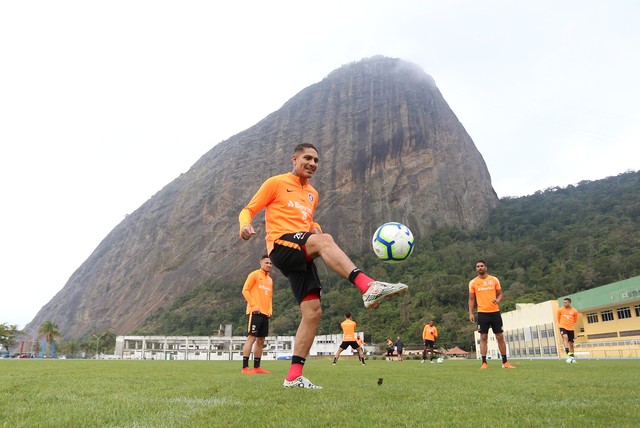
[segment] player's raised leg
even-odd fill
[[[307,240],[306,246],[307,254],[312,258],[321,257],[327,266],[335,272],[352,282],[363,294],[363,300],[365,308],[376,308],[384,299],[393,297],[407,292],[408,288],[406,284],[394,284],[376,281],[360,271],[339,246],[335,242],[331,236],[327,234],[312,234]]]

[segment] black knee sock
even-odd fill
[[[260,367],[261,359],[262,358],[254,358],[254,368],[258,368]]]
[[[355,279],[357,276],[357,275],[361,273],[361,270],[357,268],[355,268],[349,275],[348,280],[352,283],[354,283]]]

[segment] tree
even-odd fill
[[[61,336],[59,329],[57,325],[50,321],[45,321],[39,326],[38,331],[39,335],[43,336],[51,351],[53,350],[53,344],[55,339]],[[44,351],[46,352],[46,348]]]
[[[16,336],[19,332],[16,325],[8,325],[5,323],[0,323],[0,346],[4,347],[8,352],[10,347],[14,345]]]

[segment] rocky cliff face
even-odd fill
[[[290,160],[294,146],[307,141],[319,148],[320,168],[312,180],[320,195],[320,204],[315,217],[325,232],[332,234],[348,254],[370,251],[370,236],[382,222],[401,221],[411,228],[418,241],[430,230],[442,226],[451,226],[472,230],[486,223],[497,201],[484,160],[429,76],[417,66],[397,59],[376,57],[340,67],[320,82],[301,91],[278,110],[254,126],[215,146],[182,175],[169,184],[114,228],[53,299],[41,309],[29,326],[36,326],[46,319],[55,322],[68,340],[110,328],[121,335],[140,325],[147,316],[203,282],[215,279],[244,279],[265,249],[262,213],[253,221],[259,236],[248,242],[239,240],[237,218],[240,211],[267,176],[292,170]]]

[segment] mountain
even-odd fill
[[[412,255],[401,263],[383,263],[370,250],[356,257],[356,264],[378,279],[400,281],[410,284],[409,294],[403,299],[384,304],[375,311],[365,310],[359,293],[352,285],[330,272],[323,271],[323,316],[319,326],[319,334],[332,334],[338,331],[345,312],[350,311],[370,343],[384,343],[384,338],[400,335],[407,345],[419,346],[422,342],[421,332],[426,322],[435,320],[439,330],[438,343],[447,348],[457,345],[465,349],[473,349],[473,325],[468,320],[468,281],[475,276],[475,261],[480,258],[487,261],[491,273],[499,277],[503,290],[502,311],[513,311],[518,303],[539,303],[640,275],[640,172],[629,172],[597,181],[585,181],[565,188],[553,187],[526,197],[502,198],[493,212],[489,223],[475,231],[465,231],[455,227],[437,229],[419,240]],[[202,284],[174,301],[170,306],[152,315],[132,333],[147,335],[210,335],[221,324],[235,325],[235,334],[243,334],[245,303],[239,293],[243,280],[228,283],[219,281]],[[269,324],[272,335],[294,335],[300,315],[285,278],[275,273],[274,278],[274,314]],[[637,291],[630,288],[629,295]]]
[[[252,127],[216,145],[183,174],[170,183],[115,227],[71,277],[59,293],[40,310],[29,326],[36,326],[46,319],[58,325],[66,340],[109,329],[121,334],[136,328],[151,314],[203,283],[244,279],[265,249],[262,213],[253,220],[258,236],[249,242],[239,241],[237,219],[239,212],[264,180],[274,174],[290,171],[293,148],[300,143],[312,143],[318,148],[321,164],[312,182],[321,195],[315,218],[327,233],[331,233],[349,255],[369,252],[370,236],[379,225],[387,221],[400,221],[410,227],[417,239],[438,228],[449,227],[472,231],[486,224],[498,202],[483,158],[429,76],[416,65],[398,59],[375,57],[346,65],[330,73],[325,79],[302,90],[279,109]]]

